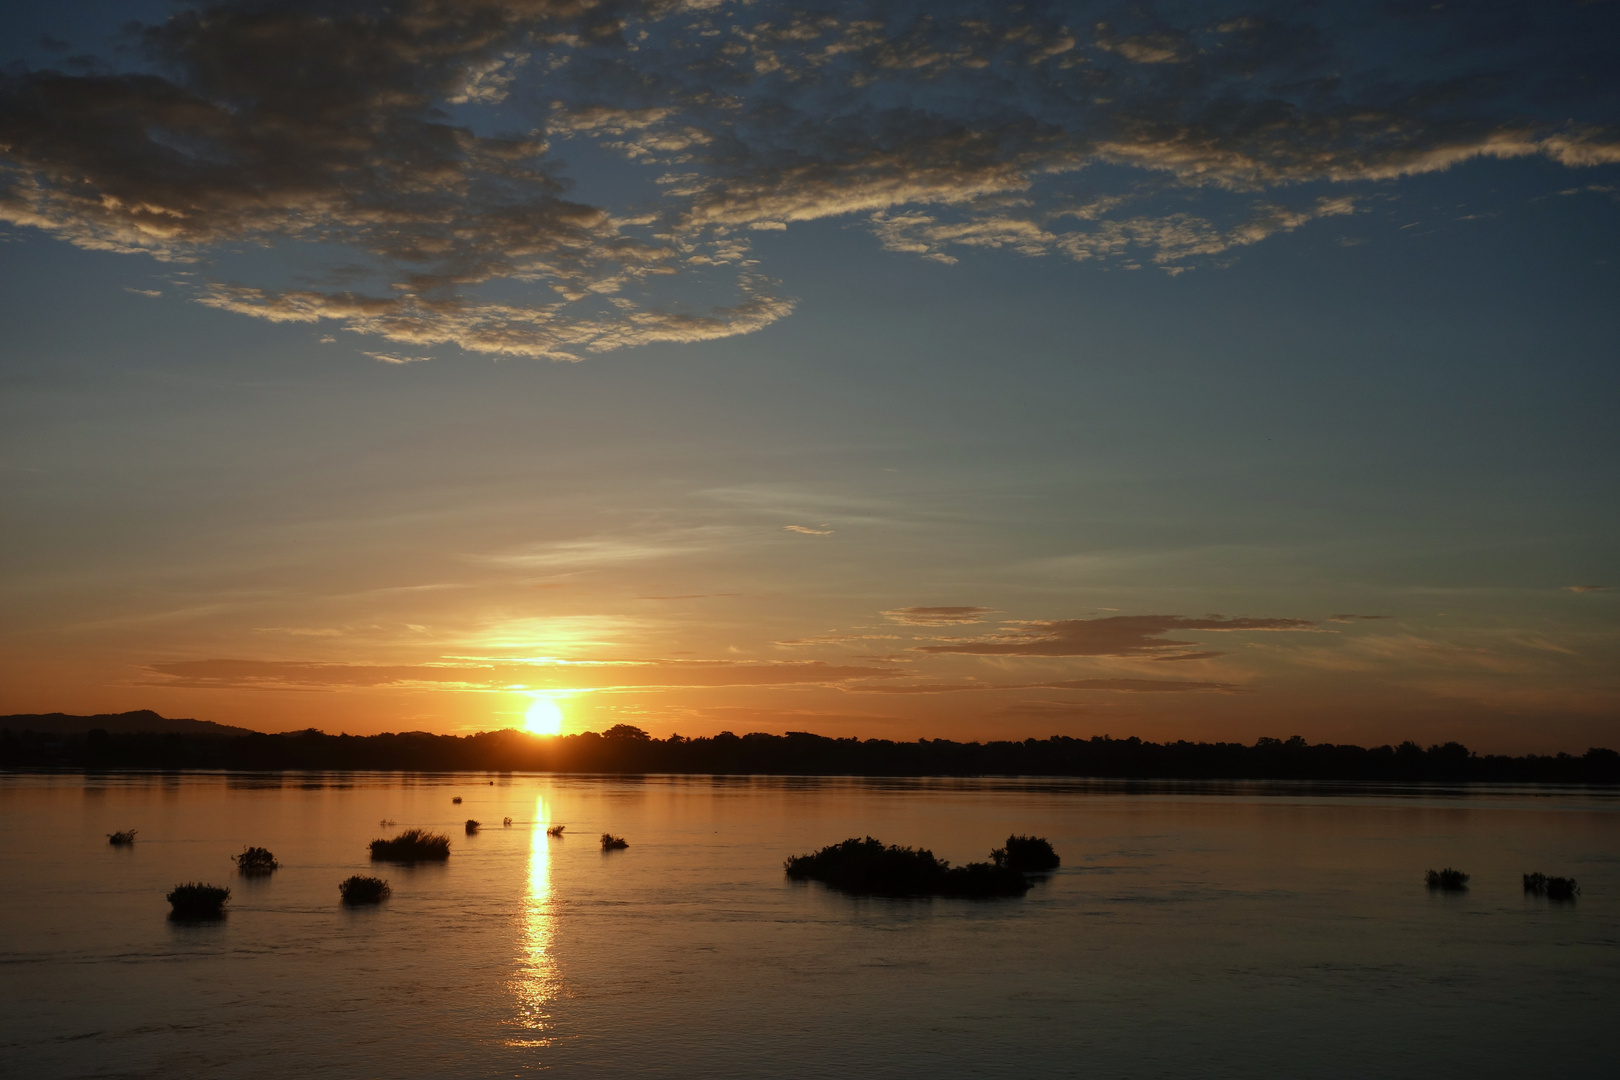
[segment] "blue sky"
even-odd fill
[[[461,731],[519,724],[535,695],[555,697],[574,730],[631,721],[659,734],[757,730],[971,738],[1104,733],[1162,738],[1449,739],[1488,749],[1581,749],[1616,741],[1616,240],[1620,238],[1620,155],[1613,4],[1383,8],[1354,22],[1320,5],[1002,6],[439,4],[154,6],[133,33],[126,8],[40,10],[11,29],[0,109],[0,313],[3,711],[158,709],[270,729]]]

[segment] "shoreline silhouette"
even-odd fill
[[[1424,748],[1413,742],[1373,747],[1263,737],[1254,743],[1180,741],[1161,743],[1105,736],[970,742],[923,738],[909,743],[884,739],[831,738],[805,732],[654,738],[637,728],[619,724],[605,731],[543,737],[510,729],[461,737],[417,732],[366,736],[332,735],[313,729],[289,733],[228,735],[114,731],[98,728],[70,735],[37,732],[0,717],[0,769],[302,771],[538,772],[604,774],[895,776],[1046,776],[1138,779],[1309,780],[1411,782],[1509,782],[1620,785],[1620,752],[1594,747],[1582,755],[1481,755],[1454,741]]]

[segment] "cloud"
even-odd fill
[[[1098,23],[1095,28],[1096,34],[1095,45],[1101,50],[1116,54],[1134,63],[1141,64],[1169,64],[1180,63],[1185,60],[1188,49],[1186,42],[1176,35],[1164,33],[1118,36],[1112,33],[1107,23]]]
[[[637,596],[636,599],[666,601],[711,598],[723,598],[736,597],[742,595],[737,593],[721,593],[717,594],[682,594],[660,595],[645,595]]]
[[[1577,593],[1587,593],[1607,591],[1611,588],[1605,585],[1573,585],[1566,587],[1566,590]]]
[[[154,298],[161,297],[163,294],[161,290],[126,287],[124,291],[134,294]]]
[[[1229,693],[1247,692],[1245,687],[1235,684],[1205,681],[1177,680],[1158,680],[1116,678],[1073,680],[1036,684],[1037,688],[1098,691],[1121,693],[1177,693],[1200,692]]]
[[[711,312],[688,312],[605,293],[671,270],[683,247],[627,225],[602,208],[568,198],[539,135],[481,133],[449,120],[443,106],[498,103],[525,69],[531,45],[561,49],[618,35],[616,5],[580,0],[407,0],[399,4],[314,5],[261,2],[183,11],[138,33],[146,71],[74,75],[49,70],[7,75],[0,83],[0,220],[37,228],[84,248],[199,263],[224,246],[302,244],[346,247],[393,283],[382,296],[213,281],[197,297],[210,306],[274,321],[334,320],[350,330],[408,344],[454,343],[473,351],[572,359],[576,348],[598,351],[657,341],[697,341],[755,330],[791,311],[791,302],[765,295],[758,274],[735,284],[742,299]],[[478,293],[480,285],[502,281],[528,284],[551,301],[498,302]]]
[[[660,342],[693,343],[755,332],[792,313],[751,245],[796,223],[861,214],[883,247],[946,265],[988,250],[1181,271],[1228,261],[1244,248],[1359,208],[1393,182],[1482,160],[1536,158],[1568,170],[1620,165],[1620,136],[1597,88],[1614,85],[1600,53],[1567,45],[1605,38],[1597,6],[1535,17],[1459,7],[1348,26],[1328,9],[1193,5],[1176,14],[1121,6],[1079,25],[1071,11],[966,0],[946,16],[929,5],[830,6],[652,0],[358,0],[335,6],[296,0],[252,0],[180,10],[160,24],[131,29],[119,65],[80,63],[0,74],[0,218],[85,248],[198,265],[197,301],[253,319],[331,324],[407,348],[451,344],[473,352],[558,359]],[[610,182],[574,187],[564,161],[583,142],[611,154],[623,168]],[[318,263],[338,253],[343,274],[283,274],[279,255]],[[232,259],[242,277],[227,281],[210,259],[273,247],[278,260]],[[1403,47],[1423,38],[1473,41],[1470,49]]]
[[[718,527],[699,527],[655,532],[639,536],[599,536],[568,540],[539,542],[491,554],[469,556],[470,561],[506,568],[537,570],[585,570],[628,563],[650,561],[700,553],[711,550],[723,543],[728,531]]]
[[[884,611],[880,614],[891,621],[908,625],[929,626],[962,625],[983,622],[983,615],[995,613],[995,609],[975,606],[946,606],[936,607],[914,606]]]
[[[281,627],[254,627],[255,632],[270,633],[278,633],[296,636],[337,637],[343,635],[343,631],[335,628],[303,628]]]
[[[990,638],[916,647],[916,652],[947,654],[1060,657],[1065,656],[1086,656],[1157,657],[1194,643],[1168,639],[1162,636],[1173,632],[1302,631],[1314,628],[1312,622],[1286,618],[1191,618],[1173,615],[1146,615],[1142,616],[1115,616],[1086,620],[1053,620],[1015,624],[1003,633]]]
[[[1394,616],[1383,615],[1340,614],[1328,615],[1328,622],[1347,623],[1359,621],[1389,620]]]
[[[1039,690],[1061,690],[1115,693],[1248,693],[1248,689],[1238,684],[1189,680],[1162,680],[1119,678],[1099,678],[1023,683],[996,683],[973,681],[950,683],[922,683],[861,685],[856,689],[861,693],[892,695],[925,695],[968,692]]]
[[[798,525],[788,525],[783,527],[783,531],[787,531],[806,535],[823,536],[833,535],[835,530],[829,529],[824,526],[820,528]]]
[[[831,665],[814,661],[756,662],[649,660],[529,664],[498,662],[377,665],[228,659],[160,662],[147,667],[154,677],[153,685],[193,689],[268,690],[419,689],[490,691],[524,688],[612,690],[825,684],[896,677],[896,672],[879,668]]]
[[[382,363],[397,365],[402,365],[411,363],[431,361],[433,358],[429,356],[405,356],[393,354],[367,351],[363,354]]]

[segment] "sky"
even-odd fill
[[[14,12],[0,41],[0,713],[151,710],[267,730],[477,732],[557,714],[565,732],[632,723],[658,736],[760,731],[906,739],[1132,736],[1155,739],[1463,742],[1482,752],[1576,752],[1620,742],[1620,3],[820,3],[540,0],[181,4],[82,1]]]

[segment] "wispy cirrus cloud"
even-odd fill
[[[899,640],[898,635],[886,634],[830,633],[774,641],[774,645],[790,647],[838,645],[852,642],[882,640]]]
[[[396,353],[388,353],[368,351],[363,354],[382,363],[397,365],[429,361],[434,358],[428,356],[409,356]]]
[[[893,622],[916,626],[943,626],[976,624],[984,621],[983,616],[995,613],[995,609],[976,606],[913,606],[883,611],[881,615]]]
[[[591,536],[564,540],[534,542],[495,552],[467,556],[470,561],[495,567],[543,571],[581,571],[629,563],[646,562],[702,553],[721,547],[734,536],[735,530],[714,526],[664,530],[637,534]]]

